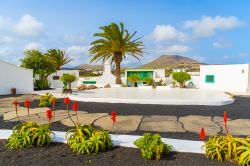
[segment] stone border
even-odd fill
[[[176,139],[162,138],[162,141],[172,146],[172,150],[176,152],[196,153],[204,154],[205,152],[203,148],[202,147],[204,144],[204,142],[200,141],[195,141]],[[137,139],[141,137],[142,136],[134,135],[128,135],[114,134],[110,134],[114,145],[119,146],[134,148],[136,148],[134,144],[132,143]],[[66,141],[65,136],[66,132],[56,131],[52,131],[55,133],[55,137],[51,138],[53,142],[57,142],[66,143]],[[12,130],[10,130],[0,129],[0,139],[6,139],[12,134]]]

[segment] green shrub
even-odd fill
[[[94,153],[98,153],[98,152],[106,150],[112,147],[112,141],[108,131],[103,130],[99,130],[95,129],[92,125],[83,125],[77,124],[74,129],[69,130],[66,134],[66,139],[68,144],[72,150],[72,151],[77,153],[78,154],[83,154],[88,153],[86,154]]]
[[[144,81],[149,85],[152,85],[154,83],[154,79],[150,77],[146,77],[145,79],[144,77]]]
[[[48,89],[50,88],[50,84],[48,80],[46,79],[37,79],[39,80],[35,80],[34,83],[34,87],[39,90],[43,90]]]
[[[172,75],[173,79],[177,81],[179,83],[180,87],[180,88],[184,88],[185,86],[185,82],[189,80],[191,80],[191,75],[186,72],[174,72]]]
[[[72,74],[62,74],[64,75],[60,78],[62,82],[64,82],[68,84],[68,89],[71,90],[71,83],[75,81],[76,80],[76,76]],[[64,88],[65,90],[65,87]]]
[[[248,138],[242,139],[238,142],[242,145],[236,147],[237,159],[239,165],[250,165],[250,137],[246,137]]]
[[[161,140],[161,136],[158,134],[151,135],[150,133],[145,133],[142,137],[135,141],[134,143],[141,151],[142,157],[145,159],[155,159],[160,160],[163,156],[168,154],[171,152],[172,148],[170,145],[166,144]]]
[[[49,144],[51,143],[51,138],[50,136],[52,132],[51,132],[49,124],[39,125],[34,122],[24,122],[14,126],[13,131],[13,132],[9,138],[8,137],[6,147],[10,149],[21,149],[26,148],[31,146],[35,146],[37,147]]]
[[[217,135],[210,137],[206,142],[205,140],[205,145],[202,147],[205,147],[205,155],[207,158],[216,159],[221,161],[226,160],[232,161],[233,160],[237,161],[239,165],[250,165],[250,137],[243,138],[235,137],[229,134],[228,135],[227,121],[228,117],[227,116],[227,112],[224,112],[224,127],[227,134],[225,135]],[[205,139],[205,132],[203,127],[201,130],[200,137],[204,142]]]
[[[207,158],[216,159],[221,161],[223,160],[227,160],[236,159],[237,157],[237,149],[236,149],[241,143],[239,142],[243,140],[243,138],[236,138],[231,135],[219,135],[221,136],[215,135],[217,136],[210,137],[206,142],[204,146],[205,148],[205,155]]]
[[[55,100],[56,99],[52,94],[46,93],[45,96],[41,96],[40,102],[39,103],[39,107],[46,107],[51,106],[51,105],[54,99]]]
[[[128,76],[128,78],[127,78],[129,82],[131,82],[133,85],[134,86],[136,85],[134,84],[140,80],[140,78],[137,74],[133,74],[133,75]]]

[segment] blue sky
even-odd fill
[[[246,0],[237,1],[229,0],[154,0],[52,0],[12,0],[4,1],[2,0],[0,6],[0,58],[15,64],[19,64],[25,49],[38,49],[42,51],[52,48],[64,49],[74,61],[68,66],[74,66],[80,64],[89,62],[88,51],[90,42],[94,40],[92,36],[94,33],[99,31],[98,27],[114,22],[118,23],[123,22],[129,31],[138,31],[137,37],[143,37],[145,48],[145,53],[141,63],[145,63],[161,55],[170,55],[175,54],[182,55],[193,58],[205,63],[216,64],[250,63],[250,1]],[[140,64],[136,59],[128,58],[123,63],[124,66],[135,66]]]

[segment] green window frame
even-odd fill
[[[205,82],[208,83],[214,83],[215,81],[215,76],[213,75],[206,75],[205,78]]]

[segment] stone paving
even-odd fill
[[[96,126],[101,127],[107,130],[110,130],[115,133],[128,133],[137,131],[150,132],[168,132],[181,133],[190,132],[199,134],[201,128],[204,127],[207,135],[212,135],[220,133],[225,133],[223,117],[218,117],[191,115],[178,117],[176,116],[163,116],[155,115],[151,116],[131,115],[118,115],[115,124],[113,128],[111,117],[108,113],[89,113],[85,111],[78,111],[78,120],[80,124],[92,124]],[[11,103],[15,100],[22,102],[28,99],[31,101],[38,99],[40,99],[40,96],[32,95],[24,95],[17,97],[12,97],[0,98],[0,113],[5,121],[18,121],[13,105]],[[40,124],[44,124],[48,122],[45,112],[50,108],[44,107],[30,109],[30,117],[28,117],[27,110],[25,107],[18,107],[18,114],[21,120],[26,121],[30,120],[35,121]],[[250,131],[250,119],[237,119],[233,120],[229,119],[227,124],[229,132],[233,135],[249,135]],[[53,118],[53,122],[60,122],[64,125],[71,127],[75,126],[74,125],[69,117],[67,110],[56,110],[56,114]],[[70,115],[73,120],[77,122],[77,117],[73,111],[70,111]]]

